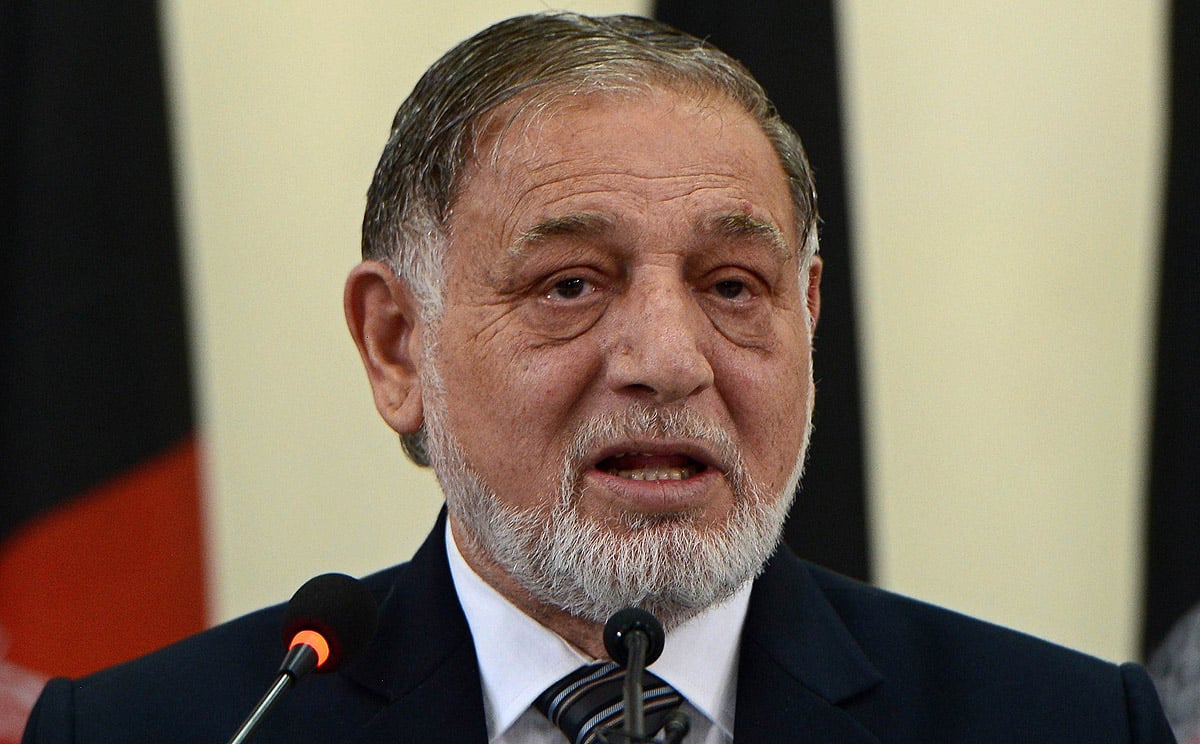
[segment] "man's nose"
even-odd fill
[[[712,325],[688,287],[680,281],[648,281],[632,285],[620,302],[620,312],[616,314],[611,331],[614,342],[610,348],[607,362],[611,388],[616,391],[635,395],[653,403],[666,404],[686,399],[713,385],[713,369],[705,349],[707,336],[712,332]]]

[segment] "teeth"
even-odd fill
[[[660,468],[646,468],[630,470],[616,470],[611,472],[616,476],[633,480],[644,481],[675,480],[682,480],[691,476],[698,472],[693,468],[675,468],[664,467]]]

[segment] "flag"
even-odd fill
[[[3,0],[0,9],[0,383],[0,742],[16,742],[34,697],[47,676],[79,676],[145,652],[203,628],[206,618],[196,438],[193,431],[186,327],[156,6],[146,2],[73,3],[62,0],[28,3]]]
[[[1170,122],[1162,240],[1155,380],[1150,460],[1143,648],[1148,654],[1160,644],[1173,624],[1200,601],[1200,436],[1196,435],[1200,422],[1200,2],[1177,0],[1173,5],[1170,56]]]
[[[1200,2],[1175,0],[1172,10],[1170,58],[1170,121],[1159,296],[1157,349],[1147,514],[1143,649],[1168,717],[1180,744],[1200,744],[1200,638],[1200,439],[1195,432],[1200,422],[1200,388],[1196,385],[1200,368],[1200,55]]]

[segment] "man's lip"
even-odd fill
[[[599,469],[600,464],[610,459],[625,455],[669,458],[682,456],[695,461],[708,469],[724,470],[719,458],[710,448],[701,442],[683,441],[653,440],[655,441],[631,441],[609,445],[597,451],[589,460],[589,468]]]
[[[679,513],[701,508],[713,502],[716,487],[726,482],[719,471],[710,467],[683,479],[636,480],[617,475],[600,468],[593,468],[583,474],[593,498],[606,502],[623,512],[652,514]]]

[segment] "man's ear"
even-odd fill
[[[809,314],[809,331],[810,335],[814,334],[820,314],[821,299],[820,292],[820,285],[823,269],[823,261],[819,255],[814,255],[811,259],[806,282],[806,301]]]
[[[376,261],[363,261],[351,271],[344,289],[344,310],[350,332],[356,344],[371,384],[377,409],[386,422],[401,435],[415,433],[423,423],[423,408],[419,370],[421,358],[422,329],[416,300],[406,282],[396,276],[387,264]]]

